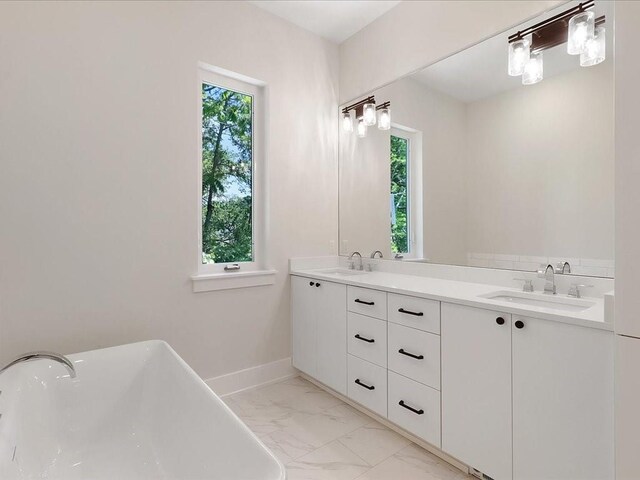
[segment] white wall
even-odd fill
[[[593,259],[603,262],[600,268],[606,274],[604,261],[611,261],[605,267],[613,267],[614,193],[614,131],[613,60],[609,60],[597,66],[582,68],[549,78],[533,86],[516,88],[490,98],[467,104],[467,124],[468,244],[472,252],[527,256],[567,258],[573,264],[575,259],[582,260],[574,268],[574,273],[597,274],[598,270],[579,272],[583,264]],[[535,269],[540,262],[532,262],[528,269]]]
[[[290,356],[290,332],[287,258],[294,256],[335,254],[337,235],[337,189],[338,47],[244,2],[69,2],[1,3],[0,13],[0,361],[27,350],[48,349],[67,353],[153,338],[165,339],[205,378]],[[271,265],[279,270],[276,285],[229,291],[193,294],[189,276],[194,273],[197,244],[197,130],[198,60],[267,82],[270,209]]]
[[[440,0],[436,1],[404,1],[345,41],[340,46],[340,101],[345,102],[474,44],[564,2],[555,0],[507,1],[491,1],[479,0],[457,1]]]
[[[638,380],[638,366],[640,362],[640,296],[637,291],[640,280],[640,223],[638,219],[640,208],[640,122],[637,115],[640,110],[640,93],[638,89],[638,79],[640,75],[640,59],[637,53],[637,36],[640,19],[640,2],[630,1],[616,3],[616,65],[615,76],[616,96],[615,109],[616,127],[615,144],[616,148],[615,215],[616,283],[615,314],[615,331],[627,337],[618,336],[616,344],[616,479],[621,480],[634,480],[640,478],[640,464],[638,460],[638,433],[640,429],[640,384]]]

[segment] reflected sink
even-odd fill
[[[366,274],[371,272],[357,270],[353,270],[345,268],[333,268],[319,271],[319,273],[334,275],[341,276],[350,276],[361,275]]]
[[[570,298],[558,295],[553,295],[506,291],[496,291],[488,294],[480,295],[480,297],[519,305],[558,310],[569,312],[578,312],[583,311],[595,305],[595,303],[587,300]]]

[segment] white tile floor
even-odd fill
[[[224,400],[232,409],[261,439],[286,466],[289,480],[349,480],[353,479],[370,480],[462,480],[471,478],[418,446],[302,378],[298,377],[275,384],[225,397]]]

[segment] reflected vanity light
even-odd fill
[[[574,55],[582,54],[585,50],[588,42],[594,37],[595,21],[595,13],[592,11],[584,11],[572,17],[569,21],[567,47],[567,54]]]
[[[541,51],[536,53],[531,53],[529,61],[525,65],[523,74],[522,75],[522,85],[532,85],[539,82],[543,79],[543,55]]]
[[[376,106],[375,96],[369,96],[357,102],[343,108],[341,120],[343,130],[349,132],[355,132],[358,137],[363,138],[367,135],[367,127],[378,124],[378,129],[383,130],[389,130],[391,126],[390,102],[388,101]]]
[[[362,138],[366,137],[367,130],[367,126],[363,117],[359,117],[357,121],[357,137]]]
[[[543,51],[562,44],[567,43],[567,52],[572,55],[580,55],[580,66],[595,66],[605,60],[606,52],[605,30],[603,26],[605,22],[605,15],[596,18],[595,12],[591,9],[595,7],[595,0],[588,0],[534,25],[517,32],[508,37],[509,50],[508,67],[508,73],[512,76],[522,75],[522,85],[532,85],[539,82],[543,79]]]
[[[366,126],[371,126],[375,125],[376,121],[376,108],[375,103],[365,103],[363,107],[363,119]]]
[[[584,51],[580,56],[580,65],[584,67],[593,66],[603,62],[606,57],[606,32],[604,26],[599,26],[595,28],[594,38],[588,40]]]
[[[391,127],[390,102],[386,102],[376,108],[378,115],[378,129],[383,130],[389,130]]]
[[[508,70],[509,76],[518,76],[523,74],[524,68],[530,57],[530,41],[524,37],[523,39],[517,40],[509,44]]]
[[[351,113],[352,112],[347,111],[343,112],[343,116],[342,121],[343,129],[348,132],[353,132],[353,119]]]

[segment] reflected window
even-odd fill
[[[410,244],[409,240],[410,236],[409,191],[409,173],[410,137],[401,135],[402,133],[394,131],[390,136],[390,213],[391,235],[391,251],[395,254],[405,254],[410,253]]]

